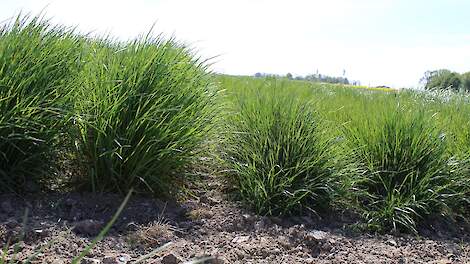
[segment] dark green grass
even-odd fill
[[[133,186],[137,191],[151,192],[158,194],[167,193],[174,182],[177,173],[184,167],[199,148],[200,144],[207,138],[213,124],[212,120],[217,108],[215,101],[216,91],[212,85],[211,78],[205,63],[195,58],[187,48],[172,40],[165,40],[159,37],[154,38],[147,36],[130,43],[121,43],[109,40],[91,43],[88,48],[85,66],[77,78],[74,98],[76,114],[75,118],[78,156],[87,174],[79,179],[79,184],[90,190],[99,191],[116,191],[124,193]]]
[[[408,109],[404,107],[395,105],[392,99],[373,114],[355,119],[346,126],[346,133],[352,152],[351,160],[357,164],[360,174],[354,176],[356,181],[356,191],[359,196],[359,204],[369,224],[372,228],[416,232],[417,222],[434,212],[440,214],[454,210],[457,202],[463,198],[462,187],[463,178],[457,165],[451,163],[450,157],[447,152],[447,143],[442,132],[437,126],[432,113],[418,108]]]
[[[79,39],[73,36],[72,32],[65,28],[50,25],[48,21],[38,17],[19,16],[14,20],[3,25],[0,29],[0,172],[0,191],[21,192],[25,190],[26,186],[37,186],[51,172],[55,144],[63,118],[62,110],[64,94],[67,93],[66,82],[76,67],[79,56],[76,50],[79,46]]]
[[[225,116],[225,159],[232,172],[233,178],[239,194],[244,201],[258,213],[273,215],[297,212],[303,209],[315,209],[327,206],[332,187],[333,175],[330,161],[331,155],[331,142],[325,136],[319,116],[313,109],[311,102],[300,99],[297,95],[284,90],[284,83],[272,80],[255,87],[233,87],[232,93],[227,96],[232,98]]]
[[[468,129],[469,112],[468,100],[465,95],[423,93],[408,91],[392,93],[335,87],[325,84],[313,84],[283,81],[281,85],[271,85],[277,80],[222,76],[218,79],[227,90],[227,101],[235,106],[226,114],[229,139],[228,158],[239,192],[246,203],[262,214],[281,213],[304,206],[309,184],[302,183],[293,189],[308,186],[295,196],[291,190],[290,171],[301,167],[288,165],[290,160],[307,161],[323,156],[316,151],[324,148],[322,144],[314,143],[307,138],[321,135],[322,141],[331,144],[325,150],[328,161],[319,167],[327,169],[333,176],[324,177],[332,207],[361,212],[368,226],[375,230],[417,232],[417,227],[436,215],[450,217],[469,214],[469,189]],[[283,142],[298,142],[298,134],[310,135],[301,139],[310,147]],[[301,124],[316,124],[311,131],[302,129]],[[301,106],[291,102],[310,101],[315,103]],[[289,152],[279,152],[278,149],[287,149],[288,145]],[[284,124],[279,120],[291,120],[292,122]],[[321,178],[328,174],[316,173]],[[314,113],[313,121],[308,113]],[[290,153],[283,156],[277,153]],[[303,151],[290,152],[294,149]]]

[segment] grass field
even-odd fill
[[[355,87],[279,79],[223,76],[211,73],[206,62],[197,59],[190,49],[175,41],[147,35],[130,42],[120,42],[108,38],[92,39],[80,35],[69,29],[52,25],[47,21],[36,18],[21,17],[0,29],[0,171],[1,191],[20,193],[40,188],[47,189],[61,182],[76,190],[105,191],[124,193],[133,188],[141,192],[158,196],[171,195],[185,179],[181,176],[190,165],[198,165],[195,156],[209,152],[219,157],[213,167],[223,167],[227,177],[246,206],[263,215],[301,214],[307,210],[322,213],[338,208],[360,212],[367,227],[375,230],[416,232],[417,225],[433,215],[464,216],[469,214],[470,183],[470,107],[467,95]],[[73,179],[62,179],[60,160],[73,159]]]
[[[229,125],[226,133],[233,135],[229,140],[226,159],[235,172],[233,177],[238,185],[241,196],[259,212],[282,212],[287,209],[316,208],[318,204],[325,205],[325,201],[330,201],[331,206],[344,206],[353,207],[361,212],[370,228],[382,230],[405,230],[415,232],[417,223],[432,214],[455,214],[468,213],[469,186],[468,163],[468,128],[469,108],[466,96],[446,93],[435,94],[406,91],[388,93],[333,85],[260,78],[219,76],[220,86],[226,89],[227,101],[233,105],[232,112],[226,114]]]

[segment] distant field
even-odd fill
[[[278,78],[279,80],[283,80],[298,84],[299,85],[312,85],[316,87],[320,86],[324,87],[337,88],[342,88],[363,89],[374,90],[378,91],[393,92],[399,91],[400,90],[392,88],[376,87],[372,87],[361,85],[339,84],[325,83],[319,82],[315,82],[304,80],[296,80],[294,79],[290,80],[286,78]],[[256,79],[268,79],[272,77],[262,77],[242,76],[220,75],[216,75],[220,78],[226,77],[250,80],[254,83]]]

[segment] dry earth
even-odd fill
[[[207,175],[209,184],[194,191],[195,197],[178,203],[143,197],[133,197],[106,238],[93,248],[82,263],[134,263],[138,258],[150,253],[167,242],[172,242],[170,247],[141,263],[179,263],[206,256],[213,256],[206,263],[430,263],[470,263],[470,228],[466,225],[443,224],[437,221],[434,228],[421,228],[421,236],[393,235],[376,235],[354,231],[354,217],[339,213],[333,213],[328,217],[309,216],[288,218],[262,217],[254,215],[227,197],[220,182]],[[12,195],[0,196],[0,246],[5,247],[7,241],[17,241],[24,229],[24,241],[19,243],[15,254],[13,245],[9,247],[7,257],[24,260],[35,252],[39,253],[33,263],[68,263],[86,247],[102,227],[112,216],[123,198],[117,195],[103,194],[73,193],[69,194],[51,193],[20,198]],[[22,225],[26,208],[28,213],[26,228]]]

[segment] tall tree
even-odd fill
[[[426,89],[430,90],[433,89],[440,89],[438,90],[450,89],[456,91],[460,90],[461,82],[460,76],[458,73],[445,69],[438,70],[432,71],[427,71],[424,76],[421,80],[424,84]]]

